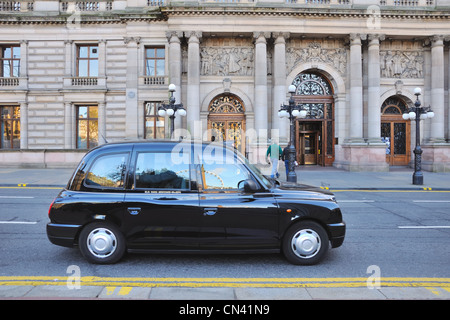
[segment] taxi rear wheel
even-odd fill
[[[329,248],[329,240],[326,230],[319,224],[312,221],[303,221],[294,225],[288,229],[283,239],[283,252],[288,261],[297,265],[311,265],[316,264],[322,260]]]
[[[120,231],[115,225],[105,222],[94,222],[83,228],[80,234],[79,241],[78,241],[80,250],[82,254],[89,262],[99,264],[110,264],[118,262],[124,255],[126,250],[125,241],[124,237]]]

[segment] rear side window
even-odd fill
[[[113,154],[101,156],[96,159],[92,165],[86,177],[85,182],[85,186],[93,188],[109,188],[118,189],[123,188],[125,170],[128,157],[128,153],[121,153],[119,154]]]
[[[169,152],[142,152],[137,155],[135,174],[135,187],[139,189],[176,189],[181,190],[190,188],[190,180],[189,157],[185,157],[187,161],[174,161],[173,154]]]

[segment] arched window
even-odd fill
[[[399,98],[395,96],[394,96],[385,100],[381,107],[381,114],[384,115],[402,115],[408,108],[404,101]]]
[[[218,96],[211,101],[209,108],[209,113],[220,114],[226,114],[233,113],[235,114],[244,113],[244,107],[242,102],[239,98],[234,95],[230,94],[224,94]]]
[[[306,95],[323,96],[332,95],[333,91],[331,86],[329,82],[322,75],[314,73],[301,73],[295,78],[292,84],[296,86],[296,90],[295,95]]]

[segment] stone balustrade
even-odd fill
[[[369,7],[375,5],[380,7],[380,9],[394,7],[401,10],[406,10],[412,7],[446,7],[450,6],[450,0],[196,0],[192,1],[178,0],[93,0],[72,1],[74,0],[51,0],[47,1],[39,0],[25,0],[21,1],[0,1],[0,12],[18,12],[40,11],[53,12],[58,11],[63,13],[77,11],[85,13],[90,13],[121,10],[124,10],[135,7],[139,8],[152,7],[180,6],[189,7],[197,7],[205,5],[232,6],[257,6],[289,7],[297,8],[306,7],[325,7],[329,6],[356,7],[360,8],[365,6]]]

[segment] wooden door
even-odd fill
[[[394,166],[408,165],[410,161],[410,122],[402,120],[386,120],[382,120],[381,127],[381,133],[382,139],[386,144],[386,161],[389,165]]]
[[[243,116],[234,116],[220,117],[210,116],[208,123],[208,127],[210,135],[210,141],[222,141],[231,146],[235,148],[244,154],[245,152],[245,122]]]

